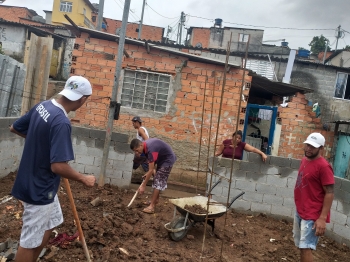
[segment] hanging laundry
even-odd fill
[[[263,120],[271,120],[272,116],[272,110],[266,109],[259,109],[258,117]]]
[[[316,114],[317,119],[319,117],[321,113],[319,104],[317,103],[316,102],[313,106],[313,112],[317,113]]]

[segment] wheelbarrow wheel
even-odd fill
[[[169,236],[171,240],[175,241],[179,241],[183,239],[186,235],[188,231],[188,230],[187,226],[189,225],[189,221],[187,219],[187,222],[185,226],[186,227],[185,229],[178,232],[169,232]],[[176,216],[171,222],[169,226],[170,226],[171,229],[176,229],[184,227],[185,217],[181,216]]]

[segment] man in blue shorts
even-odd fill
[[[140,194],[144,193],[147,183],[153,174],[155,167],[155,163],[157,166],[156,173],[155,173],[152,186],[153,190],[152,198],[149,206],[142,210],[146,213],[152,214],[154,213],[156,204],[159,202],[159,193],[167,188],[167,181],[173,165],[176,161],[176,157],[172,149],[168,144],[161,140],[156,138],[150,138],[143,142],[138,139],[133,139],[130,144],[130,148],[134,151],[135,155],[139,157],[143,153],[145,154],[149,162],[149,169],[144,176],[144,180],[138,190]]]
[[[294,191],[294,196],[296,208],[296,212],[294,218],[293,233],[295,244],[300,250],[301,262],[313,262],[312,250],[316,250],[316,246],[318,241],[319,236],[323,236],[326,228],[326,223],[330,223],[330,211],[334,195],[334,174],[332,168],[328,162],[322,157],[321,153],[325,144],[325,139],[321,133],[313,133],[309,135],[304,143],[304,149],[305,157],[302,159]]]
[[[23,202],[24,209],[23,216],[23,223],[18,251],[16,255],[15,262],[35,262],[43,248],[47,243],[53,228],[57,226],[63,222],[63,217],[57,193],[61,177],[78,181],[91,188],[95,182],[95,177],[91,175],[84,175],[71,168],[67,161],[73,160],[74,156],[71,138],[71,125],[67,114],[71,111],[75,111],[81,107],[92,93],[91,85],[88,80],[80,76],[72,76],[67,81],[64,90],[60,92],[62,96],[58,99],[44,101],[36,105],[26,114],[20,118],[10,127],[10,131],[19,135],[25,138],[25,143],[22,157],[12,191],[12,195]]]

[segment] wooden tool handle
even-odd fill
[[[73,214],[79,234],[79,238],[81,242],[83,247],[84,253],[88,262],[91,262],[90,256],[88,250],[85,240],[78,215],[71,190],[70,185],[68,179],[64,178],[63,178],[67,193],[70,203]]]
[[[130,202],[127,207],[131,206],[131,205],[135,199],[139,191],[140,190],[137,190]]]

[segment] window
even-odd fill
[[[239,34],[239,42],[244,42],[244,43],[248,42],[249,36],[249,34]]]
[[[271,80],[275,79],[274,78],[274,74],[275,64],[268,61],[260,60],[248,59],[247,62],[246,67],[251,70],[255,72],[259,75],[263,76]]]
[[[69,2],[61,1],[60,6],[60,11],[63,12],[72,12],[72,2]]]
[[[125,70],[121,95],[121,105],[127,107],[139,109],[149,110],[162,113],[166,112],[170,82],[170,75],[159,74],[142,71],[137,71]]]
[[[345,99],[350,100],[350,79],[348,82],[349,76],[349,74],[343,73],[339,73],[338,72],[336,81],[334,97],[337,98]]]
[[[96,16],[92,16],[92,22],[96,22]]]

